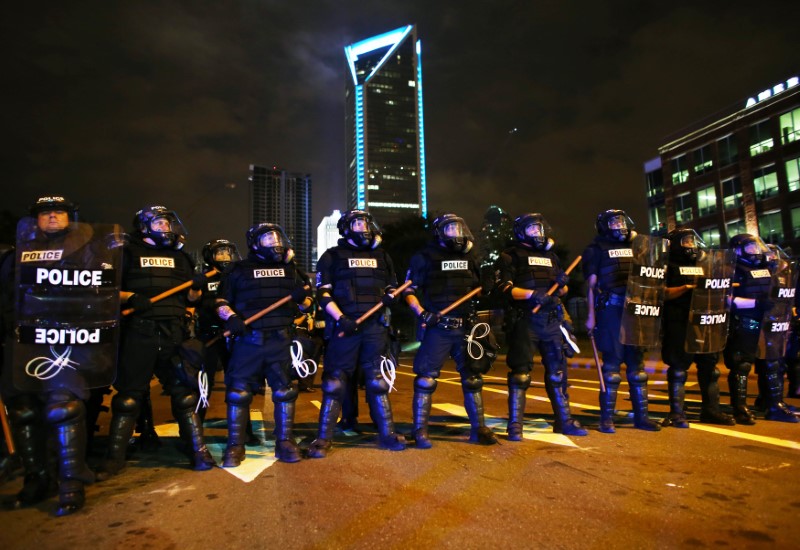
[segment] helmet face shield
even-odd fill
[[[264,260],[276,262],[288,262],[293,255],[291,248],[291,242],[281,227],[276,224],[270,223],[264,223],[252,227],[247,234],[248,247],[258,256]]]
[[[67,211],[58,209],[52,210],[41,210],[37,215],[37,224],[40,230],[45,233],[57,233],[64,230],[69,226],[70,220],[70,216]]]
[[[288,248],[282,233],[278,231],[272,230],[273,231],[268,231],[261,234],[258,241],[260,247],[266,248],[275,247],[279,247]]]
[[[525,236],[532,239],[544,239],[546,235],[545,234],[545,229],[541,223],[531,223],[526,226],[524,232]]]
[[[433,231],[436,239],[441,246],[455,252],[466,253],[471,249],[474,238],[467,225],[462,218],[450,213],[441,216],[434,220],[433,225]]]
[[[229,262],[233,261],[233,252],[230,247],[220,247],[213,251],[213,261],[217,263]]]
[[[517,241],[541,250],[547,248],[553,244],[552,237],[552,229],[541,214],[535,213],[529,213],[522,215],[515,219],[513,229]]]
[[[173,247],[179,245],[185,238],[188,234],[176,213],[161,206],[145,207],[135,215],[135,227],[146,237],[152,240],[157,246],[164,247]]]

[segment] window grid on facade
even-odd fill
[[[673,159],[671,164],[672,168],[672,185],[678,185],[687,181],[689,176],[687,161],[686,155],[682,155]]]
[[[800,189],[800,157],[787,160],[785,163],[785,170],[788,188],[788,191],[795,191]]]
[[[750,127],[750,155],[755,156],[771,150],[774,146],[774,141],[769,128],[769,121],[762,121],[755,124]]]
[[[729,135],[718,140],[717,143],[719,163],[721,167],[727,166],[734,163],[738,162],[738,150],[736,141],[734,135]]]
[[[711,145],[709,144],[698,149],[693,152],[693,159],[694,165],[693,169],[695,174],[701,174],[711,170],[713,167],[713,162]]]
[[[722,182],[723,209],[729,209],[739,207],[741,203],[742,196],[741,181],[739,177],[736,177],[729,179]]]
[[[720,235],[720,231],[718,227],[714,226],[709,228],[701,229],[699,233],[703,241],[710,247],[717,247],[721,244]]]
[[[773,211],[760,214],[758,219],[759,231],[761,237],[765,242],[774,243],[776,244],[783,240],[783,235],[781,213],[780,211]]]
[[[800,237],[800,207],[795,207],[791,209],[791,221],[793,230],[793,234],[794,238]]]
[[[675,197],[674,203],[675,217],[677,223],[684,223],[692,220],[691,196],[689,193]]]
[[[797,108],[780,116],[779,123],[781,139],[781,143],[785,145],[792,142],[800,140],[800,108]]]
[[[757,200],[762,200],[778,194],[778,180],[774,165],[770,165],[753,171],[753,177],[754,175],[753,181]]]
[[[700,217],[713,213],[716,209],[716,193],[713,186],[708,186],[697,191],[698,209],[698,214]]]

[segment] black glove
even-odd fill
[[[395,297],[388,290],[381,298],[381,303],[385,306],[390,306],[394,303]]]
[[[149,298],[142,294],[134,293],[127,299],[127,304],[137,312],[141,313],[152,309],[153,305]]]
[[[559,304],[558,300],[556,297],[547,294],[543,292],[537,292],[530,298],[528,302],[530,307],[534,308],[539,305],[541,309],[551,309]]]
[[[423,310],[419,317],[426,327],[429,328],[436,326],[440,320],[441,316],[437,313],[425,310]]]
[[[569,282],[569,275],[565,272],[561,272],[555,277],[555,281],[558,285],[560,287],[567,286]]]
[[[309,293],[306,287],[299,287],[301,288],[296,288],[292,290],[291,294],[292,300],[298,304],[302,304],[309,295]]]
[[[755,300],[755,307],[762,312],[768,312],[772,310],[775,304],[769,298],[765,297],[763,298],[759,298]]]
[[[237,315],[232,315],[227,319],[226,324],[226,330],[230,332],[231,336],[240,336],[244,334],[246,330],[247,326],[241,318]]]
[[[202,290],[205,288],[207,277],[203,274],[196,274],[192,276],[192,281],[191,290],[197,291]]]
[[[343,333],[347,336],[353,335],[357,331],[358,327],[357,323],[352,319],[344,315],[342,315],[337,321],[337,327],[338,331]]]

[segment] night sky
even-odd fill
[[[121,223],[127,228],[135,211],[144,204],[162,204],[177,210],[189,231],[189,248],[199,248],[208,238],[227,237],[243,246],[247,220],[247,167],[253,163],[313,174],[314,225],[334,208],[344,208],[345,147],[344,135],[345,44],[416,22],[422,45],[430,213],[449,209],[464,216],[476,232],[487,206],[497,204],[515,216],[524,211],[542,211],[565,244],[578,254],[593,236],[596,213],[611,207],[626,209],[642,229],[648,227],[642,167],[668,135],[798,73],[798,25],[800,10],[797,2],[493,1],[377,1],[103,2],[14,3],[3,15],[3,200],[0,207],[21,215],[37,195],[63,193],[79,203],[84,220]]]

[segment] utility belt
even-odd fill
[[[273,339],[288,339],[294,334],[287,328],[281,328],[283,329],[259,330],[247,330],[244,335],[241,336],[236,339],[237,342],[246,342],[255,345],[263,345],[263,343]]]
[[[437,326],[445,330],[455,330],[463,328],[466,324],[466,320],[462,317],[443,316],[438,320]]]
[[[611,307],[624,307],[625,303],[625,295],[610,292],[606,292],[598,296],[596,307],[600,308]]]

